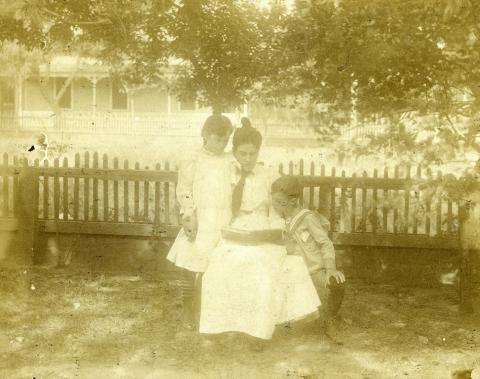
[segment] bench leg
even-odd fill
[[[473,313],[473,307],[471,301],[471,264],[470,249],[462,249],[461,254],[460,281],[460,311],[464,313]]]

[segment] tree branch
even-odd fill
[[[92,21],[86,21],[72,22],[72,24],[79,25],[79,26],[84,25],[113,25],[112,21],[108,19],[98,19],[100,20]]]
[[[92,25],[113,24],[111,20],[107,18],[102,18],[102,19],[87,21],[75,21],[67,19],[65,20],[64,18],[63,22],[66,22],[73,25]],[[46,8],[41,8],[40,11],[49,15],[59,20],[62,19],[62,15],[59,14]]]

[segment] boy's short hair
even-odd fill
[[[214,134],[220,136],[224,136],[231,133],[233,131],[233,127],[231,122],[229,118],[223,115],[219,114],[213,114],[207,118],[203,125],[201,133],[202,137],[205,138],[210,135]]]
[[[271,188],[271,193],[282,193],[287,196],[292,198],[299,199],[303,191],[303,187],[297,177],[291,176],[282,176],[273,182]]]

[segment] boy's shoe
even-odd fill
[[[341,329],[339,324],[342,322],[335,318],[331,318],[329,319],[324,321],[323,326],[324,324],[324,335],[334,343],[338,345],[343,345],[343,341],[339,337],[339,333]]]
[[[310,323],[309,327],[305,329],[306,335],[317,336],[321,336],[325,337],[336,344],[341,345],[343,344],[339,336],[340,332],[342,329],[340,325],[341,321],[336,318],[328,318],[327,320],[320,318],[311,323]]]

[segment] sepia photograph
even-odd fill
[[[480,379],[480,0],[0,0],[0,379]]]

